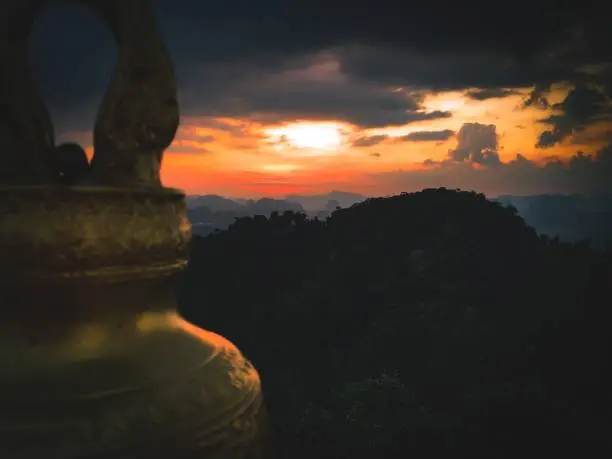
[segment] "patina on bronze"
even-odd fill
[[[186,267],[191,234],[183,192],[161,186],[159,175],[162,153],[171,142],[179,122],[172,65],[156,29],[149,0],[78,1],[102,14],[116,35],[119,50],[117,67],[96,121],[94,153],[90,174],[74,167],[70,184],[62,179],[62,149],[55,146],[50,118],[29,76],[26,59],[29,30],[40,10],[52,1],[4,0],[0,5],[1,58],[13,65],[1,67],[0,108],[0,286],[2,296],[0,330],[0,457],[4,459],[167,458],[226,458],[255,457],[261,455],[261,387],[258,373],[233,344],[222,337],[189,324],[178,315],[173,291],[175,276]],[[73,157],[79,149],[69,148]]]

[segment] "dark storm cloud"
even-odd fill
[[[327,55],[322,55],[315,59],[307,59],[295,61],[281,71],[275,69],[271,71],[260,69],[249,73],[241,64],[236,66],[229,65],[209,66],[198,73],[202,81],[211,82],[198,87],[192,83],[185,86],[184,98],[191,102],[184,110],[185,115],[238,117],[268,123],[302,119],[343,120],[364,128],[374,128],[451,117],[452,113],[445,111],[425,111],[421,105],[423,97],[422,93],[409,93],[402,91],[393,91],[375,84],[349,78],[338,72],[337,63]]]
[[[407,135],[400,137],[401,140],[406,141],[418,142],[429,141],[445,141],[451,138],[455,133],[453,130],[446,129],[448,130],[430,131],[419,131],[413,132]]]
[[[160,16],[168,23],[168,30],[183,36],[183,41],[190,43],[191,50],[196,47],[220,58],[264,54],[268,55],[306,53],[331,46],[355,43],[369,43],[379,46],[391,44],[402,46],[409,45],[427,51],[483,50],[510,55],[526,56],[550,46],[566,35],[571,26],[599,18],[589,0],[561,8],[550,8],[549,2],[516,2],[501,13],[495,8],[484,8],[481,2],[444,2],[436,7],[424,1],[381,0],[375,4],[362,0],[354,0],[349,5],[339,0],[312,0],[308,2],[293,2],[290,7],[287,2],[279,0],[204,2],[197,0],[158,0]],[[579,38],[585,42],[601,37],[587,28]],[[211,37],[224,39],[222,48]],[[530,18],[542,18],[547,20],[524,20],[527,12]]]
[[[403,105],[389,96],[374,95],[374,86],[381,90],[390,84],[415,86],[427,89],[512,88],[573,78],[578,64],[604,61],[608,51],[602,44],[610,32],[601,13],[589,12],[589,1],[583,1],[579,7],[549,8],[548,3],[528,2],[525,8],[515,4],[501,14],[494,8],[484,8],[479,4],[449,2],[441,8],[432,8],[430,3],[381,0],[373,7],[371,2],[353,1],[347,11],[346,3],[335,0],[286,3],[278,0],[206,2],[199,0],[158,0],[158,20],[175,64],[183,113],[192,116],[244,115],[262,111],[271,119],[282,116],[342,117],[361,126],[396,124],[450,114],[427,114]],[[45,95],[61,129],[90,129],[99,100],[110,75],[116,53],[111,35],[91,13],[82,9],[65,6],[45,13],[35,32],[32,56]],[[342,65],[342,70],[353,83],[351,88],[368,92],[350,99],[346,92],[327,102],[321,99],[326,92],[308,88],[285,91],[281,99],[264,86],[258,93],[256,81],[259,77],[281,72],[293,66],[305,66],[304,60],[322,50],[334,50]],[[579,35],[568,35],[574,24],[590,24],[598,20],[598,27],[581,27]],[[251,93],[236,94],[236,89],[251,82]],[[547,18],[542,20],[525,21],[525,10],[533,18]],[[569,39],[580,45],[563,46]],[[378,109],[373,101],[379,97],[382,101]],[[295,109],[298,103],[305,108]]]
[[[232,94],[231,101],[235,106],[222,113],[234,116],[241,116],[260,113],[275,114],[278,120],[297,119],[337,119],[344,120],[365,128],[372,128],[393,125],[403,125],[408,123],[450,117],[452,113],[440,111],[427,112],[420,110],[417,101],[388,91],[383,88],[370,88],[352,85],[347,83],[329,84],[318,83],[310,85],[304,82],[298,85],[290,84],[284,87],[270,87],[268,92],[265,88],[256,86],[252,92],[241,95]],[[269,115],[266,120],[273,121]],[[223,102],[219,101],[218,108]]]
[[[501,88],[491,88],[487,89],[477,89],[471,90],[466,92],[465,96],[474,100],[482,101],[490,99],[499,98],[503,98],[511,96],[517,94],[516,90]]]
[[[609,98],[601,89],[589,87],[581,83],[571,90],[563,101],[552,108],[558,112],[540,121],[552,127],[542,133],[537,142],[537,148],[545,148],[553,146],[574,133],[582,131],[589,125],[595,122],[607,120],[612,120],[612,104]]]
[[[343,72],[367,81],[374,81],[380,84],[413,87],[435,90],[458,90],[472,88],[491,89],[501,87],[525,87],[533,85],[537,77],[526,64],[510,56],[487,52],[459,51],[441,51],[437,53],[430,53],[420,49],[395,47],[379,48],[372,46],[355,46],[343,50],[340,54],[340,60]],[[570,77],[573,72],[559,67],[555,72],[556,78],[565,79]]]

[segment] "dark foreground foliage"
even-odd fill
[[[610,322],[612,257],[609,252],[593,250],[586,243],[566,244],[536,235],[512,209],[486,200],[483,195],[440,189],[368,201],[334,213],[327,221],[310,220],[296,213],[240,219],[226,231],[195,239],[192,258],[181,289],[181,309],[187,319],[232,339],[259,368],[280,456],[293,458],[466,457],[511,458],[612,453],[611,419]]]

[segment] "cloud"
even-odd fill
[[[603,21],[604,14],[586,7],[589,2],[551,10],[545,3],[529,2],[529,15],[546,21],[525,21],[523,8],[507,9],[502,16],[494,8],[480,9],[476,16],[463,4],[447,4],[443,14],[427,5],[384,0],[373,9],[365,2],[352,2],[349,22],[341,3],[327,0],[324,14],[311,1],[284,9],[278,0],[215,2],[157,0],[158,23],[176,67],[182,113],[189,116],[233,116],[244,113],[265,119],[260,110],[270,119],[274,117],[308,115],[313,117],[338,116],[362,126],[394,124],[451,115],[447,113],[422,113],[397,96],[384,94],[389,85],[400,85],[428,90],[516,88],[572,79],[581,65],[604,62],[610,58],[610,29]],[[91,129],[98,102],[108,82],[116,56],[114,40],[100,19],[84,9],[63,5],[49,8],[38,22],[33,35],[32,58],[37,75],[60,130]],[[346,76],[353,97],[342,91],[340,84],[296,82],[281,89],[275,98],[264,82],[272,75],[284,74],[296,66],[305,69],[308,61],[323,52],[334,54],[340,63],[340,72]],[[579,34],[573,33],[576,25],[582,25]]]
[[[412,142],[441,141],[445,141],[451,138],[456,133],[452,130],[446,129],[448,130],[430,131],[416,131],[404,136],[392,138],[395,141],[405,142],[409,141]],[[366,136],[360,137],[353,141],[352,146],[357,147],[367,147],[374,146],[391,139],[388,135],[374,135],[370,136]]]
[[[585,130],[574,133],[572,137],[572,144],[577,145],[598,145],[607,144],[612,142],[612,127],[608,127],[608,129],[604,129],[597,131],[591,131]]]
[[[451,138],[455,133],[453,130],[447,129],[446,130],[432,131],[416,131],[404,136],[400,137],[400,140],[407,141],[417,142],[430,141],[445,141]]]
[[[207,154],[225,150],[228,148],[242,150],[256,150],[259,146],[259,142],[265,138],[265,134],[249,123],[233,120],[219,119],[207,117],[183,117],[175,138],[168,150],[169,153],[190,153]]]
[[[486,125],[478,123],[467,123],[462,126],[457,135],[457,145],[455,149],[449,151],[449,158],[457,162],[465,162],[488,165],[496,165],[500,163],[498,151],[498,138],[495,124]]]
[[[375,153],[370,153],[371,158],[372,157],[379,158],[382,156],[381,153],[377,152],[373,152]]]
[[[496,8],[479,8],[475,5],[446,3],[442,11],[424,2],[400,2],[393,0],[380,0],[374,9],[369,2],[353,2],[349,11],[351,20],[347,20],[347,12],[344,2],[328,0],[324,3],[314,2],[295,3],[289,10],[278,0],[259,0],[256,5],[246,0],[227,2],[213,2],[159,0],[159,18],[165,22],[167,35],[182,43],[184,53],[204,53],[212,59],[225,60],[254,55],[267,56],[269,60],[278,54],[295,55],[342,44],[371,43],[382,47],[390,45],[401,47],[412,46],[426,52],[467,50],[472,52],[485,50],[497,54],[527,56],[537,55],[540,50],[550,50],[556,42],[565,38],[574,26],[599,20],[602,26],[601,14],[586,1],[552,10],[545,2],[531,1],[527,4],[505,9],[502,15]],[[607,28],[601,27],[597,32],[585,26],[582,35],[571,38],[585,43],[586,58],[605,52],[601,39],[609,36]],[[525,11],[529,11],[529,18],[541,18],[546,20],[525,20]]]
[[[216,140],[215,136],[201,132],[201,128],[194,128],[191,126],[181,126],[178,131],[176,138],[179,138],[184,141],[191,141],[201,143],[201,144],[214,142]]]
[[[256,134],[252,131],[250,123],[237,120],[211,117],[183,117],[182,123],[182,127],[186,127],[192,129],[198,129],[207,128],[211,130],[229,134],[236,139],[253,137]]]
[[[551,88],[551,84],[547,83],[540,83],[535,85],[529,95],[525,100],[523,104],[524,108],[531,107],[545,109],[549,108],[549,102],[547,96]]]
[[[211,135],[204,133],[201,128],[188,125],[186,125],[179,128],[177,135],[168,149],[168,152],[173,153],[184,153],[207,154],[213,153],[209,148],[209,144],[215,141],[215,137]]]
[[[589,87],[583,83],[574,87],[568,94],[564,100],[554,106],[555,113],[540,121],[552,127],[541,134],[536,145],[539,148],[549,148],[561,142],[573,133],[583,131],[587,126],[599,121],[612,120],[612,104],[609,97],[599,88]]]
[[[284,70],[261,71],[245,77],[245,71],[240,65],[234,66],[209,67],[202,71],[202,80],[217,81],[212,87],[199,91],[186,89],[190,106],[185,108],[190,116],[208,116],[237,117],[263,123],[274,123],[293,120],[342,120],[365,129],[452,117],[452,112],[436,110],[428,112],[422,107],[423,93],[417,92],[394,91],[390,88],[349,77],[342,72],[334,55],[323,53],[308,59],[300,59]]]
[[[475,100],[482,101],[490,99],[499,98],[503,98],[508,97],[514,95],[518,93],[516,90],[503,88],[489,88],[487,89],[475,89],[467,91],[465,95],[469,98]]]
[[[206,127],[211,132],[196,136],[182,130],[170,151],[208,154],[226,141],[232,149],[257,148],[259,138],[248,123],[274,123],[304,118],[344,120],[365,129],[453,117],[449,111],[427,111],[423,106],[424,94],[455,89],[475,101],[507,96],[517,88],[534,88],[524,102],[525,108],[553,110],[543,121],[547,128],[538,141],[538,147],[549,147],[578,134],[591,134],[590,126],[610,117],[610,111],[600,102],[612,98],[612,67],[603,64],[612,62],[612,32],[607,14],[589,1],[554,9],[546,2],[533,1],[502,10],[452,1],[438,10],[426,2],[378,1],[376,9],[366,2],[352,2],[349,10],[340,1],[296,2],[290,9],[276,0],[217,2],[156,0],[158,21],[175,66],[183,125]],[[84,8],[67,5],[53,6],[40,18],[33,33],[30,53],[34,73],[52,112],[58,133],[90,133],[102,94],[108,84],[117,55],[114,38],[101,20]],[[610,179],[609,154],[605,149],[592,157],[577,153],[568,164],[552,159],[541,165],[519,155],[508,163],[501,163],[495,125],[464,125],[457,134],[458,144],[444,161],[427,161],[424,170],[386,175],[398,191],[414,182],[430,186],[444,184],[521,193],[545,190],[588,190],[602,188]],[[565,100],[555,106],[550,84],[562,82],[575,85]],[[423,141],[441,134],[417,132],[407,141]],[[355,142],[375,145],[376,140],[364,138]],[[214,148],[208,136],[215,136]]]
[[[352,142],[353,147],[367,147],[376,145],[388,139],[388,135],[376,135],[370,136],[361,137]]]
[[[462,50],[443,50],[433,53],[412,47],[390,47],[382,48],[370,45],[343,47],[337,51],[342,69],[346,74],[367,81],[385,85],[392,85],[440,91],[463,90],[477,88],[482,91],[503,88],[523,88],[530,87],[540,82],[564,81],[574,77],[575,70],[559,63],[551,63],[544,69],[537,71],[518,58],[494,52]]]
[[[440,187],[468,189],[483,192],[490,196],[497,196],[505,194],[525,195],[530,194],[561,193],[578,193],[585,194],[612,193],[612,144],[609,144],[592,155],[588,155],[578,152],[566,161],[551,158],[542,164],[533,161],[518,153],[512,161],[501,162],[494,167],[477,165],[467,162],[445,161],[441,162],[427,161],[421,170],[397,171],[373,174],[369,176],[380,194],[415,191],[423,188]]]

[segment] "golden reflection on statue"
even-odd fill
[[[174,280],[187,264],[191,233],[183,192],[163,187],[158,179],[163,150],[171,143],[178,125],[178,110],[172,65],[156,28],[150,0],[78,0],[101,14],[112,29],[118,44],[118,64],[96,120],[92,166],[82,163],[80,146],[55,146],[49,115],[28,75],[26,60],[28,32],[41,9],[51,3],[43,0],[7,0],[0,5],[0,28],[3,34],[0,56],[15,65],[2,68],[0,167],[0,285],[3,300],[0,327],[0,455],[2,459],[51,458],[73,459],[90,458],[261,458],[262,420],[261,384],[258,373],[234,345],[222,337],[186,322],[176,311]]]

